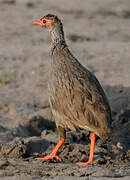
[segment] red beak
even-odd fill
[[[42,22],[39,20],[35,21],[34,20],[33,25],[43,26]]]

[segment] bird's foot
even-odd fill
[[[92,165],[94,163],[90,160],[86,162],[80,162],[76,164],[80,166]]]
[[[47,160],[53,159],[52,160],[56,161],[58,161],[56,160],[61,161],[60,157],[56,155],[61,146],[64,144],[65,140],[65,138],[64,138],[60,140],[55,148],[50,155],[43,157],[35,158],[38,160],[44,160],[42,161]]]
[[[61,161],[60,157],[56,155],[50,154],[50,155],[43,157],[35,158],[38,160],[43,160],[44,161],[52,159],[52,160],[56,161],[58,161],[56,160]]]

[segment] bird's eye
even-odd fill
[[[43,20],[43,23],[46,23],[46,20]]]

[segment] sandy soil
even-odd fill
[[[93,180],[118,179],[126,180],[130,178],[130,83],[130,0],[111,0],[107,1],[103,0],[88,0],[84,1],[78,0],[70,0],[68,1],[60,0],[0,0],[0,176],[2,180],[51,179],[68,179]],[[42,16],[51,13],[58,15],[62,20],[64,24],[65,35],[69,46],[74,55],[87,67],[95,74],[101,83],[108,97],[111,106],[113,119],[112,125],[115,129],[112,142],[103,142],[97,137],[94,160],[94,165],[85,167],[77,167],[76,162],[88,159],[90,142],[88,132],[82,131],[76,134],[70,131],[67,134],[67,141],[60,151],[61,162],[38,162],[35,158],[49,153],[57,143],[58,137],[54,121],[48,101],[47,85],[50,62],[50,55],[49,36],[45,29],[32,26],[32,22]]]

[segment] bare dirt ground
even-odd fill
[[[107,1],[103,0],[88,0],[84,1],[78,0],[67,0],[69,1],[60,0],[0,0],[0,176],[2,180],[10,180],[55,179],[60,180],[65,179],[96,180],[115,179],[126,180],[130,178],[130,0],[111,0]],[[74,133],[68,130],[67,137],[67,141],[60,151],[61,162],[52,162],[54,161],[45,162],[37,161],[35,158],[49,153],[54,147],[58,141],[58,137],[54,121],[48,101],[47,85],[50,62],[50,55],[49,36],[45,29],[32,26],[33,21],[49,13],[56,14],[61,18],[64,24],[65,35],[69,46],[72,52],[80,61],[85,66],[95,73],[103,87],[108,97],[111,106],[113,119],[112,125],[114,129],[113,142],[103,142],[97,137],[94,160],[94,165],[85,167],[78,167],[75,162],[87,160],[89,155],[89,145],[90,147],[89,133],[85,131]]]

